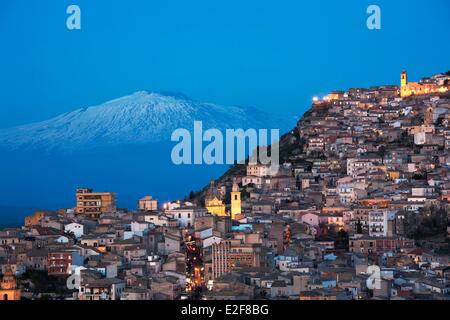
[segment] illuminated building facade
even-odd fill
[[[227,216],[226,212],[226,208],[225,205],[222,200],[221,200],[216,197],[213,197],[215,198],[205,200],[205,206],[209,213],[210,213],[217,216]]]
[[[32,226],[39,225],[42,219],[45,217],[53,215],[53,213],[48,211],[37,211],[32,214],[32,215],[25,217],[25,226],[28,227]]]
[[[115,194],[110,192],[95,192],[91,189],[85,188],[81,188],[76,190],[76,214],[80,214],[89,216],[93,218],[97,218],[103,213],[113,212],[117,209],[116,207]]]
[[[8,266],[0,283],[0,301],[11,300],[20,300],[21,295],[20,290],[17,285],[17,282],[15,277],[9,265]]]
[[[205,206],[209,213],[210,213],[216,216],[227,216],[226,209],[226,207],[223,200],[223,194],[221,194],[220,190],[216,187],[214,181],[212,181],[208,190],[205,197]]]
[[[231,197],[231,216],[232,220],[235,220],[237,215],[240,215],[241,213],[241,193],[237,184],[235,183],[234,183],[232,188]]]
[[[400,97],[406,97],[414,95],[419,95],[435,93],[443,93],[448,91],[448,87],[444,85],[439,85],[435,83],[428,83],[408,82],[408,77],[407,73],[404,69],[401,74],[400,81]]]
[[[140,211],[156,211],[158,208],[158,201],[154,199],[150,196],[145,196],[139,200],[138,206]]]

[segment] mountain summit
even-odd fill
[[[2,180],[0,187],[0,205],[9,206],[19,203],[23,206],[50,208],[72,206],[74,202],[74,190],[79,187],[87,186],[98,190],[112,190],[118,193],[119,205],[130,208],[135,208],[137,199],[149,194],[162,201],[166,199],[183,198],[187,189],[198,189],[213,178],[221,175],[229,167],[225,165],[181,166],[174,164],[171,158],[171,150],[176,143],[171,141],[172,132],[180,127],[193,131],[194,121],[202,121],[204,130],[210,128],[229,129],[267,129],[280,128],[280,134],[290,129],[295,124],[295,119],[277,117],[250,107],[226,106],[196,101],[179,93],[162,93],[141,91],[94,106],[75,110],[41,122],[0,130],[0,176]]]
[[[195,120],[204,122],[204,128],[216,128],[220,129],[233,128],[279,128],[281,132],[289,127],[288,121],[263,112],[253,107],[227,106],[195,101],[179,93],[163,93],[140,91],[133,94],[109,101],[97,106],[78,109],[41,122],[23,125],[12,128],[0,130],[0,146],[22,151],[27,150],[55,150],[68,152],[123,145],[152,143],[166,141],[170,141],[171,132],[178,128],[184,128],[191,129]]]

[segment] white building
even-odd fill
[[[341,203],[345,205],[355,202],[358,199],[365,197],[367,194],[364,183],[357,182],[351,177],[347,176],[340,179],[337,182],[336,192],[338,196]]]
[[[392,224],[394,221],[396,212],[387,210],[377,210],[369,212],[368,219],[369,231],[369,235],[373,237],[385,237],[392,236],[393,228]]]
[[[250,164],[248,165],[247,166],[247,176],[265,177],[270,175],[270,166],[258,164]]]
[[[424,132],[418,132],[414,134],[414,143],[417,145],[422,145],[426,143],[426,133]]]
[[[71,223],[64,226],[64,230],[66,233],[70,232],[74,234],[77,239],[81,238],[84,234],[84,226],[81,224],[77,223],[73,222],[75,223]]]
[[[434,188],[430,186],[417,186],[411,188],[411,193],[412,197],[422,197],[430,195],[432,195],[434,191]]]
[[[147,233],[150,228],[150,223],[146,222],[140,222],[135,221],[131,222],[131,231],[125,231],[124,234],[124,240],[130,239],[131,238],[136,235],[141,237],[143,236]]]
[[[156,226],[169,226],[170,220],[172,218],[170,218],[166,216],[161,213],[154,213],[150,214],[146,214],[144,217],[144,221],[152,224]]]
[[[378,164],[379,164],[379,161],[374,159],[368,158],[361,159],[357,158],[350,158],[348,159],[347,160],[347,175],[352,177],[356,177],[359,174],[367,172],[369,168]]]
[[[213,245],[214,244],[219,244],[223,239],[219,237],[215,236],[210,236],[212,237],[208,237],[202,240],[203,242],[203,248],[207,248]]]
[[[131,231],[136,234],[141,235],[146,232],[149,228],[149,223],[143,222],[132,221],[131,224]]]
[[[193,226],[194,224],[195,217],[199,217],[204,216],[208,214],[208,210],[206,208],[202,208],[190,206],[186,206],[188,207],[182,207],[170,210],[166,210],[166,215],[167,215],[178,221],[180,227],[183,228],[189,228]]]
[[[253,184],[257,187],[261,187],[263,183],[263,178],[258,176],[246,176],[242,178],[242,186],[246,186],[250,184]]]
[[[213,228],[204,228],[195,232],[195,237],[198,239],[202,240],[209,237],[213,236]]]
[[[79,300],[119,300],[122,293],[125,289],[126,285],[125,281],[120,279],[114,278],[102,278],[98,279],[82,281],[79,288],[78,297]]]

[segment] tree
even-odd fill
[[[348,244],[349,236],[347,232],[343,229],[340,229],[337,233],[337,235],[335,243],[336,248],[348,250]]]
[[[379,154],[381,158],[382,157],[384,161],[384,158],[386,154],[387,150],[385,145],[381,145],[378,149],[377,154],[378,152],[378,156]]]
[[[357,234],[361,234],[363,233],[362,228],[362,224],[360,220],[361,219],[358,219],[356,227],[356,232]]]
[[[419,213],[408,213],[405,223],[406,232],[409,237],[419,240],[430,237],[433,237],[441,235],[443,236],[446,235],[448,222],[447,217],[447,211],[446,207],[439,205],[430,205],[432,206],[427,206],[421,209]]]

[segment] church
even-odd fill
[[[17,282],[15,277],[9,265],[7,265],[6,270],[0,283],[0,301],[11,300],[20,300],[21,296],[21,294],[20,290],[17,286]]]
[[[210,213],[217,216],[227,216],[224,200],[224,190],[215,186],[215,182],[211,180],[210,186],[206,193],[205,198],[205,206],[209,213]]]
[[[435,93],[443,93],[449,90],[446,86],[441,86],[435,83],[428,83],[408,82],[408,76],[406,70],[401,71],[400,84],[400,97],[406,97],[414,95],[419,95]]]
[[[231,208],[230,212],[227,211],[225,201],[224,203],[225,190],[220,188],[216,188],[214,181],[212,181],[208,190],[205,197],[205,206],[209,213],[218,216],[229,216],[231,213],[231,219],[236,221],[236,218],[241,217],[241,193],[238,185],[235,181],[233,184],[232,190],[230,194],[231,200]]]

